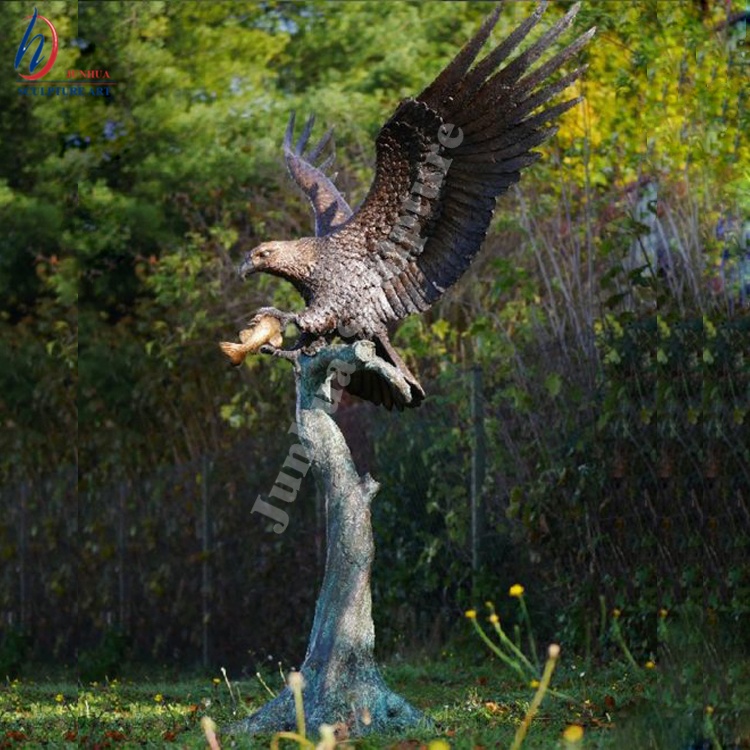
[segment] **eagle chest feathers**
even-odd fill
[[[347,338],[366,338],[375,342],[378,353],[399,369],[411,386],[411,401],[389,392],[387,384],[352,380],[348,391],[386,407],[418,406],[425,393],[388,339],[388,327],[411,314],[427,310],[467,272],[488,231],[496,199],[521,179],[521,173],[540,157],[535,149],[556,133],[558,119],[580,101],[580,96],[554,101],[583,74],[587,66],[573,64],[596,30],[591,28],[565,47],[551,51],[562,34],[572,25],[581,3],[576,4],[539,36],[527,38],[542,17],[548,2],[541,0],[537,8],[504,39],[480,58],[480,54],[500,16],[500,4],[434,81],[416,97],[403,100],[376,139],[377,160],[374,181],[363,203],[354,212],[325,172],[332,159],[322,157],[331,139],[331,130],[310,151],[306,151],[314,120],[309,119],[295,145],[293,115],[284,137],[284,153],[290,173],[311,204],[315,218],[315,236],[292,241],[266,242],[251,250],[239,268],[242,276],[263,270],[291,281],[304,297],[308,308],[293,318],[304,333],[331,339],[337,333]]]
[[[317,333],[335,332],[336,328],[347,331],[346,337],[366,338],[377,331],[385,328],[385,321],[378,305],[378,298],[383,295],[381,289],[382,279],[366,257],[348,252],[341,247],[344,243],[339,241],[331,243],[313,272],[318,291],[314,294],[309,304],[309,310],[319,320],[331,318],[331,326],[327,331],[318,328]]]

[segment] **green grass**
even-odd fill
[[[270,697],[258,680],[232,682],[232,693],[221,676],[172,681],[140,679],[93,683],[79,690],[74,684],[38,683],[26,679],[5,684],[0,692],[0,748],[16,746],[63,748],[85,747],[92,748],[161,747],[206,748],[206,741],[200,727],[201,717],[210,716],[220,728],[253,712]],[[623,662],[603,667],[584,666],[578,659],[562,657],[551,686],[568,697],[546,696],[524,744],[524,748],[562,748],[561,732],[572,722],[585,727],[585,737],[579,748],[681,748],[691,733],[701,732],[702,707],[669,706],[663,699],[663,682],[657,670],[634,670]],[[475,654],[465,659],[447,652],[433,662],[393,663],[384,667],[386,682],[433,718],[436,730],[412,730],[397,736],[369,738],[355,742],[357,748],[418,748],[437,738],[444,738],[452,748],[509,747],[534,694],[532,687],[523,685],[496,660]],[[223,748],[268,748],[271,738],[219,737]],[[274,691],[282,686],[279,672],[264,677]]]

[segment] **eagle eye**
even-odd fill
[[[271,253],[270,250],[265,249],[267,250],[263,250],[258,253],[258,257],[263,259],[268,257]]]

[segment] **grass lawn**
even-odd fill
[[[258,679],[234,681],[230,673],[231,692],[222,675],[188,679],[126,679],[90,684],[80,689],[74,684],[23,680],[4,683],[0,695],[0,748],[24,747],[71,748],[97,748],[156,747],[207,748],[199,720],[208,715],[220,728],[252,712],[271,696]],[[706,733],[704,706],[673,702],[659,668],[637,671],[619,662],[606,667],[586,666],[578,659],[561,658],[550,687],[562,695],[546,695],[524,743],[523,748],[687,748],[690,740]],[[447,652],[433,662],[392,663],[384,667],[386,682],[433,718],[436,729],[411,730],[398,736],[378,736],[351,743],[358,748],[421,748],[440,737],[449,744],[432,747],[471,748],[508,748],[535,692],[531,686],[523,686],[494,659],[477,655],[466,660]],[[271,738],[233,737],[219,733],[222,748],[268,748]],[[567,746],[561,735],[570,723],[585,727],[583,741]],[[283,679],[279,672],[264,675],[270,690],[279,691]],[[708,722],[721,722],[722,712],[729,717],[731,707],[717,705]],[[281,747],[296,747],[294,743],[282,741]]]

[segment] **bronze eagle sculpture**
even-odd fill
[[[247,253],[238,271],[242,277],[262,271],[289,280],[303,297],[307,308],[296,315],[265,307],[259,312],[295,324],[301,333],[297,348],[338,336],[347,341],[365,338],[375,343],[377,354],[397,367],[410,385],[411,397],[407,400],[375,373],[357,372],[347,387],[347,391],[388,408],[420,405],[425,393],[389,340],[389,328],[408,315],[427,310],[463,275],[478,252],[487,233],[497,197],[520,179],[520,170],[534,163],[541,155],[531,150],[556,133],[555,120],[580,101],[580,97],[544,107],[581,76],[585,66],[551,78],[567,61],[576,56],[594,33],[593,28],[536,68],[532,66],[571,24],[581,4],[577,4],[523,52],[509,60],[510,55],[541,19],[547,2],[543,0],[529,17],[475,65],[476,58],[499,18],[499,5],[443,71],[418,97],[403,100],[376,139],[377,164],[373,183],[361,206],[353,213],[325,171],[327,163],[314,167],[329,141],[330,130],[308,155],[304,155],[313,122],[309,120],[297,144],[293,145],[294,115],[287,128],[284,148],[288,169],[313,206],[316,236],[289,241],[264,242]],[[273,346],[273,353],[285,354]]]

